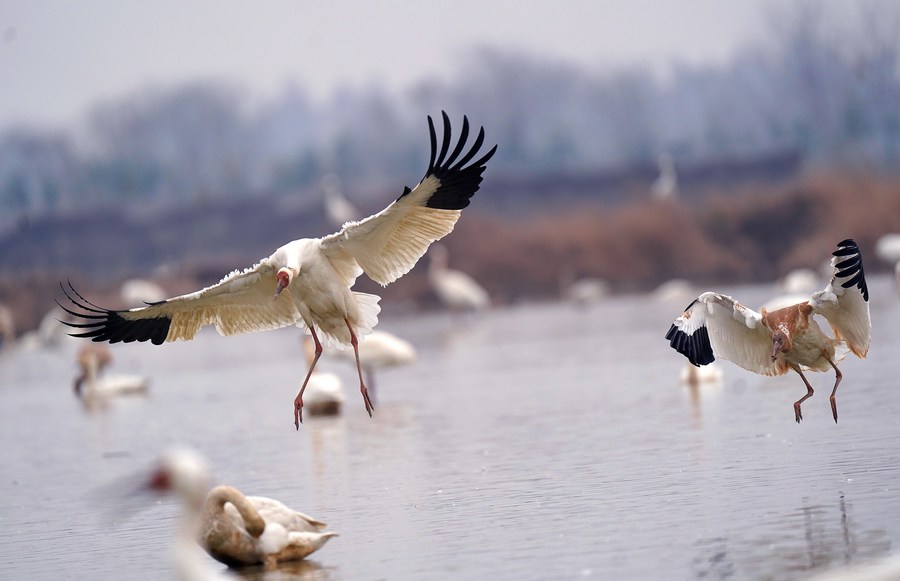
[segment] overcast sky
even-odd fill
[[[235,80],[259,98],[273,94],[290,78],[309,89],[316,98],[325,98],[338,84],[380,84],[398,91],[423,78],[456,76],[471,48],[485,46],[512,48],[585,66],[593,71],[645,62],[662,71],[673,60],[694,63],[722,63],[740,46],[758,39],[764,30],[764,8],[770,0],[665,0],[505,1],[459,0],[441,3],[418,0],[383,0],[376,2],[308,2],[297,0],[224,1],[218,0],[94,0],[86,2],[35,0],[0,0],[0,130],[18,122],[45,125],[70,123],[81,119],[88,105],[102,98],[119,96],[150,85],[166,85],[199,78]]]

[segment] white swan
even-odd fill
[[[205,462],[195,453],[189,450],[173,450],[166,454],[148,482],[148,488],[158,492],[173,491],[180,495],[185,504],[185,531],[192,533],[201,547],[215,559],[232,567],[260,564],[270,567],[279,562],[302,559],[324,546],[330,538],[337,536],[335,532],[321,532],[327,525],[311,516],[292,510],[277,500],[263,497],[246,496],[234,487],[221,485],[208,490],[210,479]]]
[[[126,374],[108,375],[100,375],[112,361],[112,354],[107,346],[91,342],[80,349],[77,356],[77,363],[80,369],[80,375],[75,379],[74,386],[75,393],[87,407],[100,406],[104,405],[113,398],[126,395],[145,394],[149,385],[149,379],[143,376]]]

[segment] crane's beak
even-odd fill
[[[290,282],[290,278],[287,272],[282,270],[278,272],[276,276],[277,282],[273,300],[277,299],[280,293],[288,286]]]

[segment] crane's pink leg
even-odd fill
[[[839,384],[842,379],[842,374],[840,370],[836,367],[835,363],[830,360],[826,355],[825,358],[827,362],[833,367],[836,373],[836,379],[833,390],[830,397],[830,401],[834,419],[837,424],[838,417],[836,405],[836,399],[835,394]]]
[[[359,358],[358,343],[358,339],[348,318],[344,319],[350,333],[351,341],[354,350],[358,374],[360,382],[360,390],[363,397],[366,409],[370,417],[372,417],[374,408],[363,379],[363,374]]]
[[[294,404],[295,427],[299,431],[299,424],[302,423],[302,410],[303,404],[302,399],[303,393],[306,387],[318,360],[323,350],[313,327],[309,326],[315,346],[315,354],[304,381],[302,385],[301,389],[295,399]]]
[[[798,424],[802,421],[801,404],[807,399],[813,395],[814,391],[812,387],[798,366],[792,365],[792,367],[800,376],[803,380],[808,390],[807,394],[805,395],[793,404],[795,413],[795,419]]]

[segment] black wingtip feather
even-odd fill
[[[166,340],[172,320],[167,317],[160,317],[132,320],[122,318],[121,313],[128,312],[104,309],[90,302],[74,289],[70,281],[67,281],[71,291],[77,299],[70,295],[64,285],[60,284],[64,294],[74,307],[82,312],[68,308],[56,300],[57,304],[66,312],[84,322],[75,322],[61,321],[66,325],[75,329],[87,329],[82,333],[70,333],[70,337],[89,338],[95,342],[125,343],[150,341],[157,346]]]
[[[443,132],[440,151],[437,146],[438,142],[432,118],[428,116],[431,150],[428,168],[422,181],[431,176],[436,177],[441,183],[425,204],[430,208],[448,210],[461,210],[469,205],[471,197],[478,191],[487,162],[496,153],[496,145],[485,155],[473,163],[469,163],[478,153],[484,141],[484,127],[480,128],[477,138],[465,154],[459,158],[465,149],[469,134],[469,120],[464,116],[462,129],[456,145],[450,153],[451,131],[449,116],[442,110]],[[398,200],[410,192],[409,188],[405,188]]]
[[[864,300],[868,303],[869,297],[867,285],[864,274],[863,261],[861,252],[856,242],[852,239],[846,239],[837,244],[838,249],[831,254],[836,257],[849,257],[841,261],[836,262],[835,266],[836,271],[834,276],[841,279],[848,278],[848,280],[840,282],[843,288],[849,288],[856,286],[861,292]]]
[[[709,339],[708,331],[705,327],[701,327],[689,335],[680,329],[674,324],[672,324],[665,337],[676,351],[687,357],[690,363],[698,367],[712,363],[715,359],[714,354]]]

